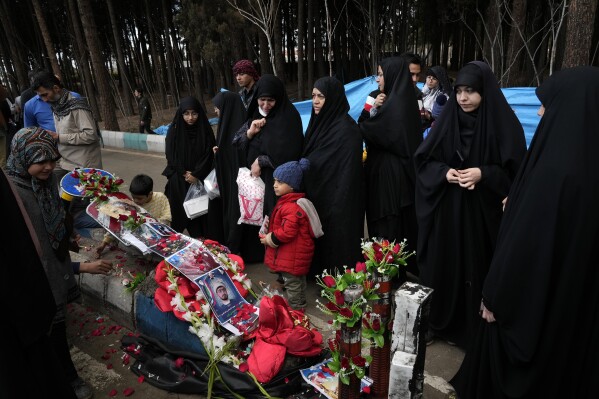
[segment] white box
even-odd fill
[[[184,202],[183,205],[185,211],[188,218],[194,219],[207,213],[208,211],[208,205],[209,199],[208,195],[203,195],[201,196]]]

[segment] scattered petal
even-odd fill
[[[123,392],[124,396],[126,396],[127,397],[132,395],[135,391],[133,388],[130,387],[126,388]]]
[[[139,384],[143,383],[145,378],[144,375],[140,375],[137,380]]]
[[[117,395],[118,393],[119,392],[115,389],[112,389],[108,394],[109,397],[113,397]]]

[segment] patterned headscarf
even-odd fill
[[[15,184],[20,185],[29,183],[40,207],[49,239],[53,249],[57,251],[66,234],[65,222],[65,211],[60,199],[58,192],[56,179],[52,173],[47,180],[40,180],[28,174],[28,169],[32,164],[51,160],[55,161],[61,158],[55,141],[47,131],[38,127],[20,129],[15,135],[11,144],[11,149],[6,168],[8,175],[15,177]]]

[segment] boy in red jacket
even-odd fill
[[[268,224],[268,234],[260,236],[260,240],[266,247],[264,263],[268,266],[273,273],[278,273],[279,277],[283,282],[290,307],[297,310],[304,310],[306,306],[306,276],[309,271],[314,251],[314,239],[323,235],[322,229],[318,215],[313,205],[301,191],[303,174],[309,167],[308,159],[303,158],[299,161],[294,161],[283,164],[276,168],[273,174],[274,180],[274,190],[278,200],[270,216]]]

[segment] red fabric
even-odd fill
[[[315,246],[309,219],[304,210],[296,203],[298,199],[306,197],[304,193],[291,193],[280,197],[270,217],[269,224],[269,232],[272,232],[281,243],[278,248],[266,247],[264,263],[273,271],[278,272],[285,272],[297,276],[301,276],[306,275],[309,271],[314,251]]]
[[[263,297],[260,304],[259,326],[255,333],[256,340],[248,361],[249,371],[256,376],[257,380],[262,383],[269,382],[282,368],[286,353],[299,356],[309,357],[319,355],[322,350],[322,335],[316,330],[308,329],[301,324],[296,324],[297,317],[304,317],[301,313],[292,311],[285,299],[276,295],[272,297]]]
[[[158,287],[154,294],[154,302],[158,309],[164,312],[173,312],[176,317],[182,320],[187,321],[183,318],[183,314],[170,304],[175,295],[175,291],[168,291],[168,287],[172,284],[168,281],[166,269],[172,267],[163,260],[156,266],[155,277]],[[199,288],[191,281],[182,275],[177,279],[177,283],[179,291],[189,305],[189,309],[201,313],[201,304],[196,301],[196,294]],[[243,259],[237,255],[227,254],[230,259],[238,263],[238,272],[242,273],[245,268]],[[242,296],[246,297],[248,292],[239,281],[233,280],[234,284]],[[205,240],[204,244],[215,246],[221,246],[216,241]],[[232,277],[235,275],[227,269],[228,275]]]

